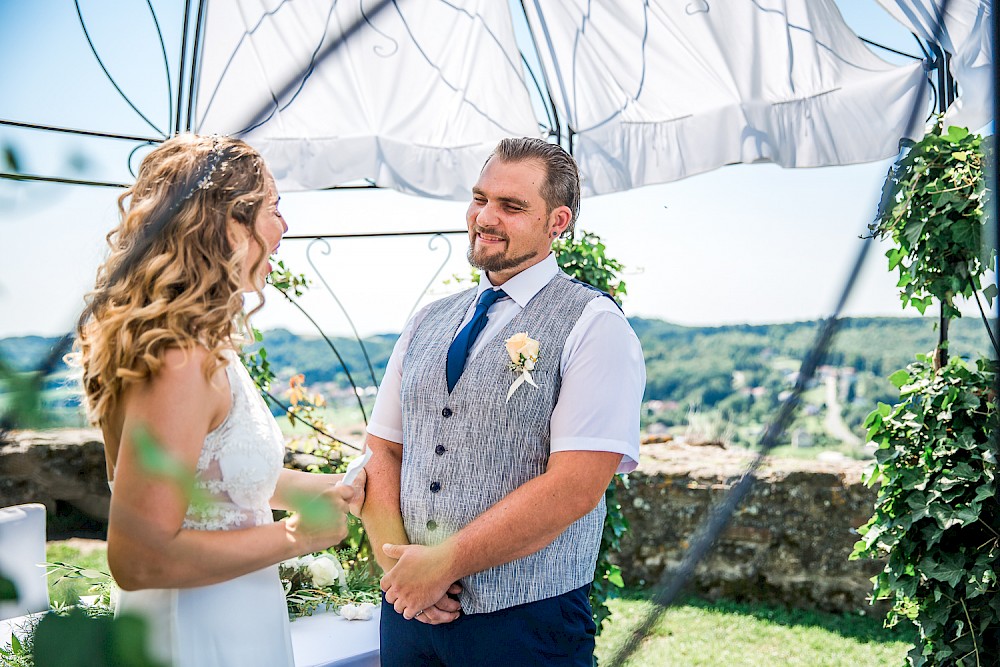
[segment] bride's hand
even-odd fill
[[[297,542],[301,542],[305,548],[305,553],[321,550],[337,544],[345,538],[348,532],[346,517],[350,503],[355,495],[355,488],[337,484],[329,487],[309,502],[319,504],[318,512],[297,512],[286,521],[287,528]],[[314,514],[321,515],[314,518]]]
[[[350,487],[354,494],[349,503],[350,513],[357,517],[360,517],[365,498],[366,471],[362,469],[357,476]]]

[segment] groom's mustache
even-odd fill
[[[476,226],[473,230],[476,235],[483,234],[492,237],[500,239],[505,241],[509,241],[509,237],[502,233],[491,231],[485,230]]]

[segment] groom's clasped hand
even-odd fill
[[[461,604],[450,596],[456,596],[463,590],[450,570],[451,559],[447,545],[432,546],[383,544],[383,553],[397,561],[381,579],[381,587],[385,594],[386,601],[408,620],[415,619],[428,624],[441,624],[453,621],[460,616]]]

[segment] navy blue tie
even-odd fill
[[[452,343],[448,351],[446,367],[448,389],[449,393],[452,391],[463,371],[471,347],[486,325],[488,320],[487,312],[494,302],[506,296],[503,290],[486,289],[480,296],[473,316],[466,326],[462,329]]]

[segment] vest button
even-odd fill
[[[441,488],[441,484],[436,481],[431,483],[429,488],[432,493],[437,493]]]
[[[427,529],[431,531],[432,531],[436,530],[437,526],[436,522],[433,520],[429,520],[426,525]]]
[[[449,407],[445,407],[444,409],[443,407],[442,413],[441,413],[443,417],[448,418],[452,416],[453,412]]]
[[[435,453],[438,455],[442,455],[447,451],[445,447],[444,446],[439,444],[435,448]]]

